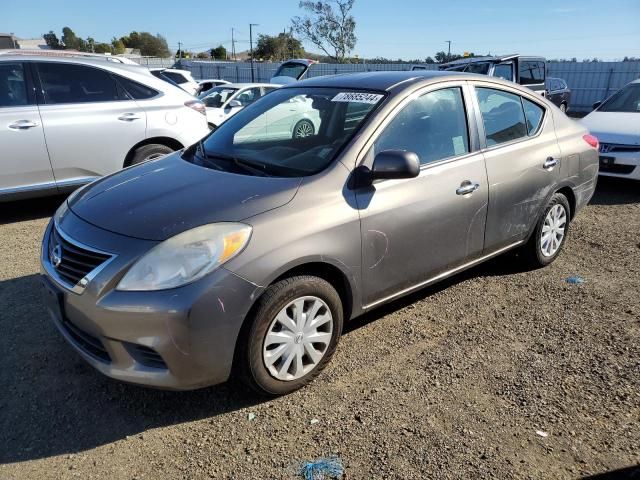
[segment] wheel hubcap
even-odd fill
[[[321,360],[325,355],[331,341],[333,329],[333,319],[330,310],[325,302],[316,296],[306,296],[293,300],[288,304],[276,315],[267,332],[263,346],[263,361],[269,372],[274,378],[284,381],[290,381],[298,379],[310,372]]]
[[[567,220],[566,209],[560,204],[555,204],[549,211],[546,216],[542,229],[540,246],[542,254],[546,257],[551,257],[557,252],[561,245],[565,235],[565,231]]]
[[[302,138],[307,137],[313,134],[313,127],[310,123],[306,122],[301,122],[296,128],[294,136],[297,138]]]

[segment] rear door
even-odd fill
[[[2,61],[0,67],[0,195],[36,188],[55,188],[54,178],[45,142],[42,124],[35,98],[35,94],[27,63]]]
[[[485,240],[485,251],[490,252],[525,239],[531,230],[546,199],[560,179],[560,155],[551,115],[544,106],[501,85],[478,83],[475,86],[479,114],[480,138],[486,163],[489,186],[489,210],[487,218]]]
[[[400,180],[383,180],[357,190],[356,197],[361,216],[363,276],[366,303],[371,306],[405,290],[413,288],[446,271],[480,255],[483,249],[488,192],[484,159],[477,147],[475,124],[468,125],[468,96],[465,84],[453,82],[445,87],[412,95],[391,120],[386,122],[368,150],[364,164],[371,167],[376,154],[382,151],[399,149],[416,153],[422,163],[419,177]]]
[[[56,62],[37,62],[37,69],[44,102],[39,108],[55,177],[58,183],[82,183],[92,178],[110,173],[122,168],[127,154],[134,145],[146,138],[146,113],[134,100],[130,99],[118,85],[114,77],[107,71],[93,66]]]

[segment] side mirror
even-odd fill
[[[595,110],[602,104],[602,101],[598,101],[594,103],[593,103],[592,107],[594,111]]]
[[[413,178],[418,176],[420,172],[420,164],[419,159],[416,153],[400,150],[386,150],[379,153],[375,156],[371,173],[371,180],[382,179],[396,179]]]
[[[234,99],[229,102],[227,106],[229,108],[236,108],[241,107],[243,106],[241,102],[237,100]]]

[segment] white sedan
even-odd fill
[[[585,117],[581,121],[600,142],[600,175],[640,180],[640,79],[628,84],[603,102],[594,104],[595,110]]]

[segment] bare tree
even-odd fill
[[[298,16],[292,18],[292,25],[295,32],[311,42],[319,48],[328,56],[342,63],[348,53],[352,51],[356,43],[355,29],[356,23],[354,18],[350,13],[355,0],[326,0],[324,1],[301,1],[298,6],[308,14],[302,17]]]

